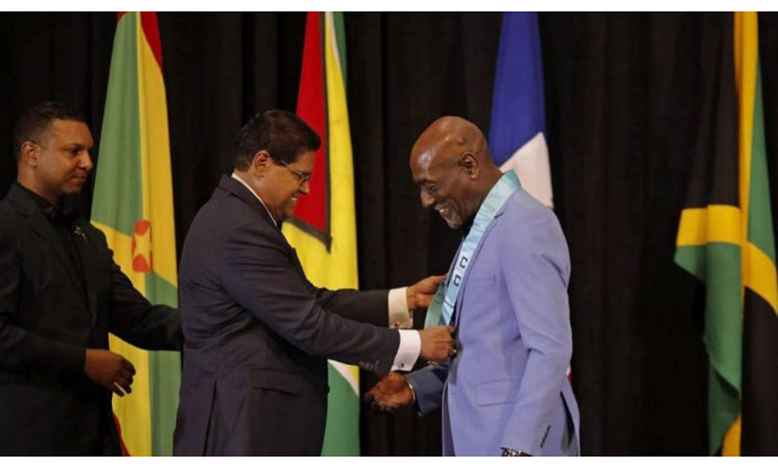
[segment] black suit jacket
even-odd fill
[[[350,363],[380,374],[389,372],[399,345],[399,332],[385,328],[388,324],[387,291],[358,292],[353,290],[330,291],[314,287],[306,278],[296,254],[259,200],[237,180],[224,176],[212,196],[193,221],[185,242],[180,269],[180,291],[185,341],[184,364],[178,417],[174,441],[174,455],[320,455],[322,447],[327,403],[327,358]]]
[[[81,217],[74,222],[75,244],[85,273],[86,295],[80,285],[77,274],[56,231],[34,200],[25,190],[14,184],[0,204],[0,455],[88,455],[105,452],[104,440],[98,440],[98,433],[109,437],[109,452],[119,454],[119,444],[111,413],[111,393],[88,379],[83,372],[86,348],[108,348],[109,331],[135,346],[150,349],[180,349],[182,340],[179,311],[165,306],[153,306],[136,290],[114,262],[103,233]]]

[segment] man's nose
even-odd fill
[[[309,194],[310,190],[310,182],[306,180],[307,181],[303,181],[301,185],[300,184],[299,192],[305,195]]]
[[[434,205],[435,201],[433,197],[426,192],[427,191],[422,190],[420,193],[421,197],[421,203],[424,208],[427,209]]]
[[[89,172],[93,169],[93,164],[89,153],[90,152],[84,151],[81,158],[79,166],[86,171]]]

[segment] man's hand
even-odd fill
[[[371,403],[373,408],[383,411],[392,412],[401,407],[408,406],[413,403],[413,392],[408,382],[404,377],[397,373],[392,372],[380,380],[378,384],[365,395],[366,402]]]
[[[453,331],[453,327],[449,326],[436,326],[419,331],[421,342],[421,347],[420,356],[424,359],[431,362],[440,362],[445,360],[452,356],[456,353],[452,336]]]
[[[446,275],[441,275],[439,276],[431,276],[423,279],[413,285],[408,287],[406,291],[406,296],[408,308],[410,310],[426,308],[430,305],[440,282],[441,282],[445,279]]]
[[[120,397],[132,392],[131,387],[135,370],[133,364],[120,355],[104,349],[87,349],[84,367],[84,371],[88,378],[94,382],[110,390]]]

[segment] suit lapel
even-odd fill
[[[82,290],[77,274],[67,255],[60,239],[53,227],[40,210],[36,210],[30,214],[30,219],[29,226],[50,245],[55,254],[54,256],[58,259],[68,274],[75,288],[83,297]]]
[[[65,246],[62,243],[54,228],[40,209],[36,206],[34,201],[21,188],[14,183],[9,190],[7,197],[13,204],[19,213],[28,218],[28,226],[51,247],[54,255],[66,271],[76,290],[79,291],[79,295],[86,301],[87,299],[83,294],[82,288],[76,272],[65,250]]]
[[[462,286],[459,291],[455,305],[456,314],[455,315],[455,328],[457,328],[462,314],[460,309],[462,301],[462,298],[466,289],[466,284],[475,262],[477,259],[479,253],[487,239],[489,234],[496,224],[498,219],[506,209],[508,203],[506,202],[501,208],[487,227],[478,244],[469,262],[469,266],[466,270],[462,280]]]
[[[240,182],[229,176],[223,175],[218,186],[223,189],[233,194],[257,211],[263,220],[268,223],[280,234],[280,227],[271,216],[268,211],[251,191]]]
[[[264,222],[266,222],[277,237],[278,242],[286,246],[287,253],[290,257],[290,260],[303,275],[304,273],[295,249],[289,243],[281,231],[281,227],[271,216],[268,211],[251,191],[238,181],[231,177],[223,175],[219,183],[219,187],[233,194],[250,206],[257,212]]]
[[[99,265],[95,257],[96,250],[92,248],[87,232],[87,221],[79,218],[74,224],[74,239],[84,272],[87,299],[87,303],[92,319],[93,326],[96,322],[97,316],[97,299],[96,295],[98,290],[97,283],[100,273],[98,266]]]

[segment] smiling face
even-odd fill
[[[491,159],[485,139],[481,131],[471,122],[455,116],[444,116],[432,123],[418,138],[411,152],[410,165],[414,181],[420,189],[422,207],[435,209],[452,230],[459,228],[473,219],[487,194],[502,175]]]
[[[51,122],[48,129],[42,134],[39,142],[26,141],[22,146],[22,159],[21,163],[29,166],[34,191],[56,205],[63,196],[80,193],[93,166],[92,161],[89,153],[93,145],[93,140],[87,125],[79,121],[55,119]]]
[[[303,153],[293,162],[285,164],[275,160],[267,152],[261,151],[255,158],[256,172],[262,174],[262,183],[256,189],[275,220],[280,222],[292,215],[299,197],[309,193],[310,187],[308,180],[313,173],[315,157],[315,151],[307,151]]]
[[[432,208],[441,216],[450,228],[457,229],[474,216],[478,208],[478,200],[470,194],[468,189],[471,179],[462,163],[467,153],[456,156],[444,153],[452,150],[441,146],[423,147],[416,145],[412,153],[410,165],[414,181],[420,189],[421,204],[426,209]]]

